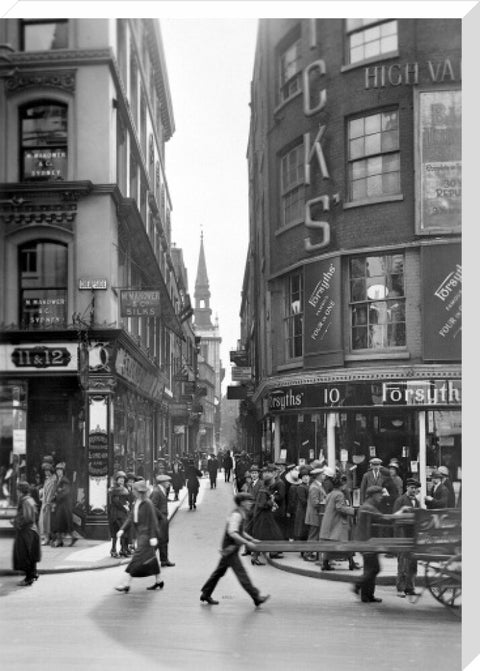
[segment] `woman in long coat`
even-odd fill
[[[299,476],[301,481],[296,488],[296,504],[294,516],[294,524],[293,531],[295,540],[305,541],[308,537],[308,527],[305,522],[306,511],[307,507],[310,476],[309,474],[311,469],[307,466],[302,466],[299,471]],[[302,558],[305,558],[305,552],[301,553]]]
[[[128,593],[130,589],[130,582],[132,577],[144,577],[155,575],[155,583],[146,589],[149,590],[163,589],[164,583],[160,579],[160,566],[156,552],[159,533],[155,508],[152,502],[147,495],[148,489],[144,480],[135,481],[132,489],[135,497],[135,503],[126,520],[117,534],[117,538],[121,539],[123,535],[132,525],[135,529],[136,535],[136,548],[132,558],[125,570],[127,575],[123,584],[114,588],[118,591]]]
[[[129,498],[130,494],[125,485],[126,481],[126,473],[122,471],[118,471],[114,479],[114,484],[109,493],[109,502],[108,515],[109,527],[112,543],[110,555],[115,558],[122,556],[126,557],[131,555],[128,549],[128,538],[123,534],[119,545],[121,546],[120,553],[117,553],[116,545],[117,541],[117,533],[127,519],[129,510]]]
[[[319,538],[323,540],[328,540],[347,541],[349,538],[351,525],[354,514],[354,509],[346,498],[343,489],[346,485],[338,474],[331,478],[331,484],[333,488],[327,495],[325,502],[325,510],[320,529]],[[322,570],[332,570],[329,561],[336,553],[323,553],[323,557]]]
[[[41,558],[40,538],[38,528],[36,524],[36,517],[37,507],[33,499],[30,494],[30,485],[26,482],[19,482],[17,485],[18,503],[16,516],[13,522],[15,530],[15,537],[13,549],[13,569],[19,571],[25,571],[25,579],[18,583],[19,586],[30,586],[38,577],[36,566]]]
[[[65,475],[65,463],[60,461],[56,466],[57,483],[54,498],[55,509],[54,520],[54,528],[55,536],[54,547],[63,546],[65,534],[71,537],[70,547],[78,540],[73,535],[73,528],[72,495],[70,482]]]
[[[249,533],[254,537],[261,540],[284,540],[283,534],[275,519],[274,514],[275,503],[272,488],[275,470],[270,467],[262,468],[263,480],[257,491],[254,506],[251,524],[249,528]],[[251,561],[252,565],[263,565],[263,563],[259,558],[259,553],[253,551]]]

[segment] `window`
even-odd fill
[[[385,349],[406,345],[405,326],[404,267],[404,254],[394,254],[392,255],[360,257],[350,259],[350,301],[352,350],[367,349]]]
[[[45,241],[34,241],[19,247],[20,323],[22,328],[26,329],[65,328],[67,323],[67,272],[68,268],[67,253],[67,246],[60,243]]]
[[[304,220],[304,152],[303,143],[293,148],[281,158],[281,177],[282,211],[281,225],[284,226]]]
[[[285,50],[281,53],[279,66],[280,70],[280,99],[282,103],[287,100],[300,90],[301,78],[301,42],[299,38]]]
[[[21,42],[23,51],[46,51],[56,49],[68,48],[68,20],[60,20],[48,19],[46,20],[24,20],[21,24],[22,29]]]
[[[303,275],[300,273],[294,273],[287,278],[285,297],[285,334],[287,350],[286,354],[288,359],[300,357],[303,355]]]
[[[67,178],[67,144],[68,140],[67,127],[67,105],[46,100],[27,104],[20,108],[20,146],[22,179],[27,180],[59,180]]]
[[[397,21],[393,20],[377,19],[347,19],[347,31],[349,63],[352,64],[371,59],[381,55],[396,51],[398,48],[398,26]]]
[[[350,120],[348,125],[349,197],[351,201],[394,195],[400,193],[400,167],[398,111],[392,110]]]

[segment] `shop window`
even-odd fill
[[[280,165],[281,179],[281,194],[282,210],[281,225],[285,226],[303,221],[305,200],[304,195],[304,149],[303,143],[296,146],[282,156]]]
[[[19,111],[20,141],[21,171],[23,180],[62,180],[67,178],[68,136],[67,105],[46,100],[29,103],[21,107]]]
[[[405,324],[404,263],[403,254],[358,257],[350,259],[350,275],[349,279],[350,289],[351,340],[352,350],[378,350],[406,346]]]
[[[65,328],[67,324],[67,292],[68,254],[66,245],[50,241],[34,241],[23,245],[19,249],[20,318],[21,327],[25,329]]]
[[[68,20],[49,19],[45,20],[23,20],[21,23],[21,43],[23,51],[47,51],[57,49],[63,49],[68,47]]]
[[[280,89],[280,101],[283,102],[289,99],[301,89],[301,40],[298,39],[288,46],[280,55],[279,63]]]
[[[347,19],[346,24],[348,47],[348,55],[349,63],[353,64],[372,59],[376,57],[396,51],[398,48],[398,24],[396,20],[374,19]]]
[[[297,358],[303,356],[303,275],[300,273],[294,273],[287,278],[285,297],[285,332],[287,352],[286,351],[287,359]]]
[[[400,193],[400,165],[398,113],[395,109],[348,120],[348,157],[349,201],[355,201],[395,195]]]

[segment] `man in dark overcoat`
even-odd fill
[[[376,457],[372,457],[369,462],[371,468],[363,475],[360,487],[360,501],[361,505],[365,501],[367,489],[372,486],[378,486],[382,487],[385,477],[381,472],[382,459]]]
[[[155,508],[158,524],[158,543],[161,567],[172,567],[176,565],[170,561],[168,555],[169,531],[168,506],[168,498],[166,486],[172,478],[165,474],[156,475],[156,484],[151,491],[150,498]]]
[[[209,475],[210,483],[210,489],[216,488],[216,483],[219,465],[218,460],[215,455],[216,454],[211,454],[208,460],[207,467]]]
[[[433,486],[431,494],[425,497],[425,504],[428,509],[439,509],[448,508],[449,494],[447,487],[442,483],[442,474],[437,469],[431,474]]]

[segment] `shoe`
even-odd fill
[[[362,598],[362,602],[367,603],[378,603],[382,602],[382,599],[372,597],[370,598]]]
[[[354,594],[358,595],[360,594],[361,586],[358,584],[354,584],[352,588],[352,590],[354,593]]]
[[[74,537],[72,537],[69,546],[70,547],[74,546],[75,544],[78,540],[78,538]]]
[[[164,582],[162,581],[160,582],[156,582],[152,585],[146,588],[148,590],[149,590],[163,589],[164,585]]]
[[[32,580],[27,580],[25,577],[25,579],[17,583],[17,586],[31,586],[33,582],[33,578]]]
[[[175,565],[175,563],[173,563],[167,560],[166,562],[161,562],[161,566],[164,567],[174,567]]]
[[[111,551],[110,554],[111,557],[114,558],[120,558],[120,557],[122,553],[119,554],[115,551]]]
[[[416,592],[413,590],[405,590],[404,593],[405,596],[420,596],[420,593]]]
[[[264,596],[260,596],[256,599],[254,599],[255,606],[258,607],[262,604],[266,602],[270,597],[270,595],[266,595]]]
[[[331,571],[335,569],[327,562],[323,562],[321,568],[322,571]]]
[[[269,555],[271,559],[280,559],[284,558],[284,557],[283,553],[278,552],[276,553],[270,553]]]
[[[349,561],[349,568],[350,572],[352,570],[360,569],[360,565],[356,562],[355,561],[351,561],[350,563]]]
[[[256,558],[250,560],[252,565],[263,566],[265,565],[265,563]]]
[[[36,581],[39,579],[39,574],[40,573],[36,572],[33,577],[33,580]]]
[[[196,504],[193,504],[193,508],[196,509]]]
[[[405,598],[406,594],[402,592],[397,592],[396,596],[400,598]]]
[[[130,586],[128,585],[126,586],[116,586],[115,589],[116,591],[121,592],[128,593],[130,589]]]
[[[200,601],[203,602],[204,602],[210,605],[217,605],[220,603],[219,602],[206,595],[202,593],[200,596]]]

